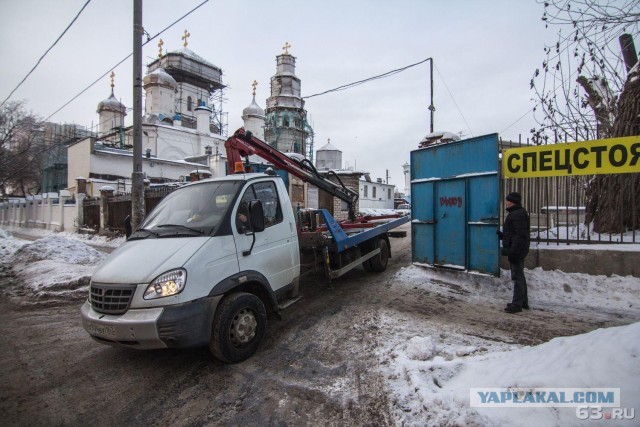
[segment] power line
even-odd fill
[[[83,11],[92,0],[87,0],[81,9],[75,17],[62,33],[40,58],[34,66],[28,73],[20,82],[11,92],[7,97],[0,105],[1,108],[11,97],[15,92],[26,80],[29,76],[33,73],[40,63],[49,52],[60,40],[75,22]]]
[[[388,77],[392,75],[396,74],[423,63],[431,60],[433,58],[428,58],[413,64],[408,65],[404,67],[389,71],[385,73],[375,76],[351,83],[346,84],[326,91],[303,97],[301,99],[306,99],[334,92],[345,90],[377,79]]]
[[[503,133],[512,127],[525,117],[530,114],[533,110],[533,108],[530,108],[530,109],[508,126],[500,132],[501,134]]]
[[[472,136],[474,136],[473,132],[470,127],[464,115],[458,105],[456,101],[448,87],[444,79],[444,78],[437,67],[436,65],[435,67],[438,74],[442,80],[443,83],[453,102],[461,116],[464,122]]]
[[[130,58],[134,54],[132,52],[116,64],[108,69],[108,70],[85,88],[71,99],[47,117],[44,121],[47,121],[53,116],[63,109],[68,105],[79,97],[85,92],[101,80],[114,69]],[[153,40],[198,9],[210,0],[205,0],[195,7],[172,23],[163,29],[152,37],[147,36],[147,41],[142,45],[144,46]]]

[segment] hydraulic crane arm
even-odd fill
[[[358,194],[344,185],[336,174],[332,172],[340,184],[335,183],[318,173],[311,163],[307,160],[299,161],[286,155],[257,138],[250,132],[240,128],[225,142],[228,170],[233,172],[237,163],[242,163],[244,157],[256,155],[273,164],[277,169],[286,171],[302,180],[311,184],[348,203],[349,207],[349,216],[351,220],[355,220],[354,205],[358,198]]]

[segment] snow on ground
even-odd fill
[[[640,364],[638,360],[640,353],[640,322],[625,326],[601,329],[573,337],[556,338],[535,347],[526,347],[474,356],[448,358],[452,347],[438,344],[430,337],[414,337],[405,343],[399,343],[383,363],[394,398],[399,402],[401,410],[396,412],[396,423],[406,425],[504,425],[529,426],[556,425],[584,425],[585,421],[578,420],[575,407],[560,408],[556,407],[477,408],[470,407],[470,389],[475,388],[524,388],[529,389],[552,388],[620,388],[620,404],[622,408],[640,408]],[[627,425],[637,425],[637,420],[629,421]],[[602,411],[612,413],[609,407]]]
[[[537,307],[576,309],[593,308],[612,310],[635,310],[640,320],[640,278],[613,275],[609,277],[603,275],[599,276],[577,273],[567,273],[557,270],[549,271],[538,268],[526,271],[530,306]],[[416,265],[400,269],[396,277],[408,286],[416,286],[438,293],[442,288],[441,282],[444,276],[449,281],[454,281],[460,288],[469,293],[468,297],[480,301],[510,301],[512,294],[512,285],[509,271],[502,269],[500,279],[481,275],[471,275],[466,273],[444,272]]]
[[[20,279],[19,283],[23,285],[1,290],[12,296],[21,298],[23,304],[34,304],[40,302],[50,303],[56,300],[62,300],[86,298],[91,274],[96,267],[107,255],[78,240],[73,240],[63,235],[48,235],[33,242],[16,239],[10,235],[7,231],[0,229],[0,266],[5,268],[10,267],[11,273]]]
[[[377,357],[389,391],[394,424],[402,425],[583,425],[589,422],[577,420],[575,408],[470,408],[470,388],[523,387],[611,387],[620,388],[621,407],[640,409],[640,322],[621,327],[600,329],[579,336],[556,338],[539,346],[529,347],[493,341],[465,334],[455,325],[443,325],[427,318],[421,319],[406,313],[389,310],[380,313],[380,334]],[[90,274],[105,255],[71,236],[50,233],[35,242],[26,242],[13,238],[7,231],[0,229],[0,266],[23,279],[27,287],[13,295],[29,302],[45,299],[86,296]],[[588,310],[614,316],[619,313],[640,319],[640,279],[632,277],[608,277],[536,269],[526,271],[531,306],[559,312]],[[398,271],[392,285],[407,289],[421,289],[438,294],[452,291],[472,304],[503,304],[510,299],[512,290],[509,273],[504,269],[500,278],[436,270],[412,264]]]
[[[470,408],[470,388],[588,388],[607,387],[620,388],[621,407],[640,409],[640,323],[614,328],[606,328],[573,337],[557,338],[538,346],[528,347],[490,341],[457,332],[455,327],[448,328],[428,320],[387,312],[382,320],[383,339],[377,353],[392,396],[394,421],[398,425],[515,425],[530,426],[553,425],[590,425],[576,417],[576,408]],[[624,312],[640,319],[640,279],[632,277],[609,277],[536,270],[526,270],[531,306],[560,311],[599,308],[593,312]],[[477,304],[494,304],[510,300],[512,290],[508,271],[503,270],[500,278],[441,271],[414,265],[401,269],[394,279],[395,286],[424,289],[436,293],[445,293],[455,286],[457,293]],[[637,419],[628,421],[626,425],[637,425]],[[612,413],[608,407],[602,413]]]
[[[3,226],[4,230],[0,228],[0,233],[10,234],[15,233],[39,238],[47,236],[60,236],[70,240],[80,241],[95,246],[112,248],[116,248],[126,241],[124,237],[120,237],[114,238],[92,234],[83,234],[64,232],[56,232],[37,228],[11,227]]]

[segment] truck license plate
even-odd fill
[[[95,335],[110,337],[116,337],[116,332],[114,327],[109,325],[101,325],[89,322],[88,322],[87,326],[87,330],[90,334]]]

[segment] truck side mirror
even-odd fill
[[[259,199],[250,201],[248,206],[249,210],[250,221],[253,232],[260,232],[264,231],[265,227],[264,220],[264,212],[262,203]]]

